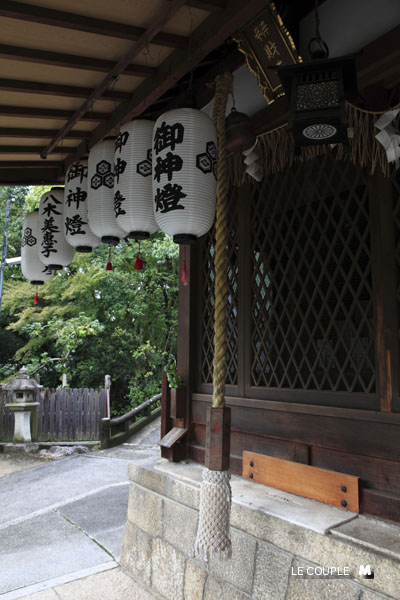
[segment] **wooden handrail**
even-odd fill
[[[110,420],[110,426],[117,425],[121,425],[143,412],[151,406],[157,402],[161,400],[161,393],[154,396],[140,405],[136,407],[127,413],[125,414]]]

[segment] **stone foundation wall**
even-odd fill
[[[236,477],[232,482],[233,500],[231,518],[232,558],[227,561],[213,559],[208,566],[195,559],[193,547],[197,528],[201,471],[198,465],[173,464],[160,461],[158,465],[144,468],[130,463],[131,484],[127,522],[121,559],[123,570],[144,585],[158,598],[173,600],[377,600],[400,598],[400,527],[370,519],[273,490]],[[317,566],[334,567],[351,576],[331,578],[313,577]],[[366,579],[358,574],[360,565],[371,565],[374,571],[374,579]],[[282,505],[285,517],[278,515]],[[308,519],[311,526],[300,525]],[[301,577],[308,570],[310,577]]]

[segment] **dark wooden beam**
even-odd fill
[[[400,34],[400,24],[376,40],[364,47],[358,55],[356,61],[357,67],[358,85],[361,90],[375,82],[379,81],[383,81],[387,87],[392,87],[400,81],[400,71],[398,66],[400,59],[400,46],[399,42]]]
[[[62,179],[62,171],[58,168],[53,167],[49,168],[38,167],[34,169],[27,169],[22,167],[10,169],[11,168],[3,168],[0,162],[0,185],[48,185],[60,183]]]
[[[4,155],[13,154],[35,154],[40,155],[42,147],[36,146],[9,145],[0,145],[0,154],[6,154]],[[59,146],[59,147],[54,148],[53,152],[56,153],[65,155],[70,153],[71,148]]]
[[[47,138],[51,139],[57,134],[57,130],[53,130],[33,128],[32,129],[24,128],[18,128],[0,127],[0,138],[2,137],[23,138],[27,139],[32,138]],[[75,130],[69,132],[65,137],[69,139],[84,139],[88,137],[89,133],[88,131],[79,131]]]
[[[213,12],[219,12],[224,10],[227,4],[226,0],[189,0],[187,5],[196,8]]]
[[[139,39],[145,30],[139,27],[91,17],[51,9],[7,0],[0,0],[0,16],[36,23],[48,25],[111,37],[131,40],[133,41]],[[159,45],[176,48],[185,48],[188,39],[183,36],[168,33],[160,31],[151,42]],[[199,4],[218,4],[218,0],[212,1],[201,3]]]
[[[46,161],[40,160],[42,161],[0,161],[0,169],[13,169],[26,168],[30,169],[43,168],[47,169],[48,168],[58,168],[62,167],[62,163],[55,161]]]
[[[40,50],[14,46],[4,44],[0,44],[0,57],[18,61],[37,63],[69,68],[80,69],[99,72],[110,72],[115,65],[114,61],[61,53]],[[145,77],[143,76],[153,75],[157,72],[156,68],[144,65],[132,65],[127,66],[124,72],[125,75]]]
[[[250,0],[244,4],[241,0],[228,0],[224,11],[209,16],[192,34],[190,42],[191,52],[176,50],[163,62],[158,71],[156,76],[143,82],[133,94],[131,100],[120,105],[110,116],[108,120],[97,127],[92,133],[89,139],[89,149],[105,136],[114,128],[131,119],[140,115],[173,86],[187,73],[193,68],[209,53],[220,45],[231,35],[245,24],[265,6],[264,0]],[[82,143],[75,153],[66,158],[66,165],[70,164],[84,152],[85,148]]]
[[[169,4],[164,7],[152,21],[150,25],[140,38],[122,57],[113,67],[103,80],[75,112],[72,116],[51,142],[45,147],[41,153],[42,158],[46,158],[58,142],[62,140],[67,132],[81,119],[82,115],[86,113],[94,103],[121,73],[123,73],[127,67],[152,40],[167,22],[186,4],[186,0],[171,0]]]
[[[84,87],[67,85],[53,84],[29,81],[25,81],[2,78],[0,78],[0,90],[5,91],[28,93],[43,95],[48,95],[78,98],[86,98],[92,93],[93,89]],[[101,97],[104,100],[119,101],[126,101],[131,97],[131,93],[111,90],[105,90]]]
[[[56,109],[48,109],[25,107],[6,106],[0,105],[0,116],[9,116],[23,118],[57,119],[64,120],[68,119],[73,115],[72,111]],[[81,118],[81,120],[88,121],[97,121],[101,122],[105,120],[109,117],[108,113],[92,112],[86,112]]]

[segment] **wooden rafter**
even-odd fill
[[[111,37],[131,40],[133,41],[139,39],[143,34],[145,30],[139,27],[85,16],[17,2],[6,0],[0,0],[0,16],[74,30]],[[188,39],[183,36],[168,33],[160,31],[151,42],[163,46],[178,48],[185,48]],[[202,4],[210,4],[215,6],[219,2],[213,3],[199,3]]]
[[[13,161],[7,160],[9,161],[0,161],[0,168],[5,169],[3,168],[11,169],[26,168],[30,169],[43,168],[56,168],[60,167],[62,163],[55,161],[34,161],[36,160],[28,161]]]
[[[86,98],[92,93],[92,89],[86,87],[45,83],[29,81],[25,81],[2,78],[0,78],[0,90],[7,91],[45,95],[79,98]],[[129,100],[131,93],[113,90],[106,90],[102,95],[103,100],[120,101]]]
[[[57,134],[57,130],[53,130],[36,128],[20,128],[4,127],[0,127],[0,137],[25,139],[36,138],[47,138],[51,139]],[[70,132],[64,137],[67,139],[84,139],[88,137],[88,131],[81,131],[75,130]]]
[[[45,147],[41,153],[42,158],[46,158],[58,142],[62,140],[67,132],[75,125],[93,104],[120,74],[124,72],[131,62],[154,38],[157,34],[173,16],[177,13],[180,8],[186,4],[186,0],[171,0],[167,6],[153,19],[149,27],[143,34],[114,66],[103,80],[88,97],[78,110],[72,116],[51,142]]]
[[[28,62],[51,65],[62,67],[108,73],[114,68],[115,62],[107,60],[55,52],[46,51],[3,44],[0,44],[0,57],[18,61]],[[144,76],[153,75],[157,72],[156,68],[145,65],[139,65],[129,64],[123,74],[133,76]]]
[[[15,168],[3,167],[0,161],[0,180],[3,185],[46,185],[54,183],[55,184],[60,182],[60,169],[59,165],[49,167],[43,160],[36,168],[25,168],[20,161],[19,166]]]
[[[7,155],[10,154],[31,154],[40,155],[42,147],[35,146],[13,145],[0,145],[0,155],[3,154]],[[54,148],[53,152],[59,154],[68,154],[71,150],[71,148],[61,146]]]
[[[204,57],[221,44],[231,35],[265,6],[265,0],[248,0],[245,4],[240,0],[228,0],[224,11],[209,16],[194,32],[191,37],[188,51],[176,50],[162,63],[155,77],[145,80],[134,92],[130,101],[122,103],[110,116],[108,120],[100,124],[90,135],[88,142],[89,149],[108,134],[112,129],[133,118],[140,115],[168,90],[175,85],[180,79],[200,62]],[[81,155],[85,150],[84,144],[81,144],[75,153],[68,156],[64,164],[68,165]]]
[[[9,116],[23,118],[55,119],[65,120],[71,118],[74,112],[66,110],[55,109],[23,107],[8,106],[0,105],[0,116]],[[100,112],[92,112],[90,111],[81,116],[81,120],[95,122],[101,122],[108,118],[109,114]]]

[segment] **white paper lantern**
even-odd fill
[[[64,231],[67,242],[76,249],[77,252],[89,252],[100,244],[102,240],[93,234],[89,227],[88,220],[87,186],[88,164],[88,160],[82,159],[71,164],[68,169],[65,177],[64,200]]]
[[[88,210],[89,226],[93,234],[100,238],[103,243],[110,245],[117,245],[120,239],[126,237],[126,234],[117,223],[114,211],[114,137],[108,137],[93,147],[89,154],[88,165]]]
[[[217,166],[217,133],[213,122],[209,116],[195,109],[185,108],[170,111],[160,116],[155,124],[153,132],[153,201],[156,221],[161,230],[173,236],[174,242],[186,244],[191,243],[209,231],[214,221],[215,213]]]
[[[158,229],[154,216],[152,190],[152,147],[153,121],[139,119],[125,124],[121,129],[117,137],[115,145],[114,166],[115,177],[114,186],[114,207],[117,224],[131,237],[137,239],[143,239],[147,238]]]
[[[40,260],[46,265],[53,270],[59,269],[70,264],[74,256],[75,251],[73,247],[68,244],[64,234],[63,206],[64,202],[64,188],[60,187],[54,187],[49,191],[42,195],[39,208],[39,242],[38,251]]]
[[[40,285],[52,277],[53,273],[39,258],[38,248],[39,238],[38,234],[39,216],[38,209],[27,214],[24,219],[23,223],[21,249],[21,270],[24,277],[35,285]]]

